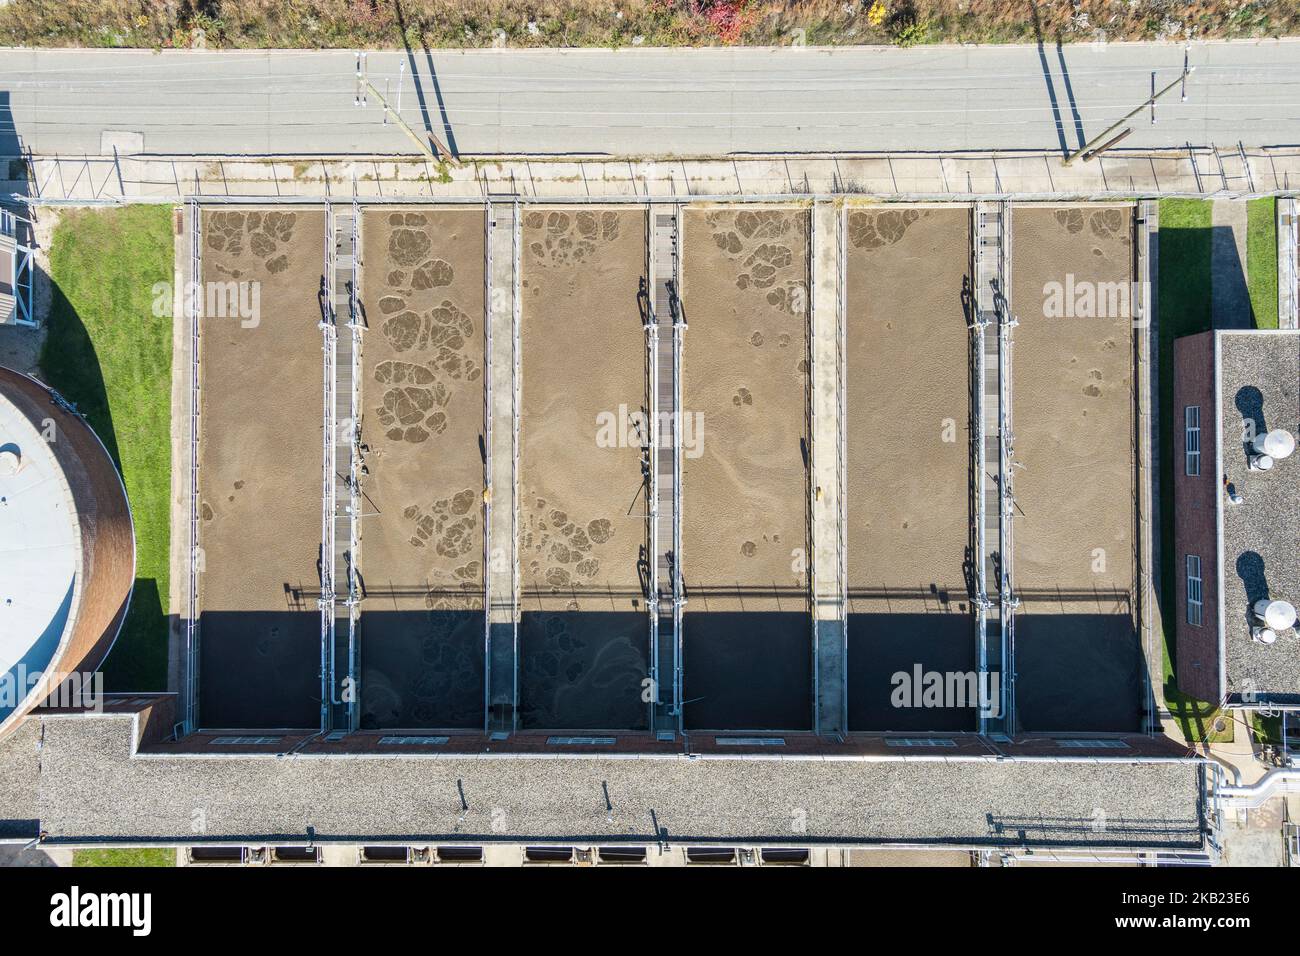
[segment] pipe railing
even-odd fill
[[[198,683],[200,630],[199,625],[198,575],[200,558],[199,539],[199,418],[201,405],[199,351],[202,304],[202,216],[199,204],[192,200],[188,205],[190,237],[190,281],[185,308],[190,325],[189,444],[189,478],[190,486],[188,552],[188,616],[186,632],[186,677],[184,721],[188,732],[198,727],[199,711]]]
[[[360,485],[361,473],[360,443],[361,431],[361,405],[362,337],[363,323],[360,300],[361,262],[361,208],[354,194],[352,205],[352,267],[348,301],[349,309],[348,326],[352,342],[351,357],[351,389],[349,441],[350,445],[350,471],[348,524],[349,544],[347,568],[347,606],[349,610],[348,659],[347,664],[351,695],[347,702],[349,730],[357,729],[359,715],[359,689],[357,685],[358,661],[357,633],[359,597],[357,563],[359,559],[361,531],[360,525],[361,503]]]
[[[484,426],[483,505],[483,592],[484,614],[483,648],[485,667],[484,690],[484,732],[490,732],[492,700],[492,681],[491,626],[493,591],[491,586],[492,576],[492,497],[495,492],[492,479],[493,453],[493,392],[492,383],[494,364],[492,297],[492,245],[491,236],[494,220],[491,203],[485,203],[483,208],[484,220],[484,342],[485,354],[483,422]]]
[[[328,731],[330,723],[330,709],[334,696],[335,658],[333,645],[335,633],[334,609],[335,597],[334,571],[335,549],[335,460],[337,433],[335,406],[337,382],[337,354],[333,299],[335,283],[335,221],[331,204],[325,205],[324,266],[320,328],[322,332],[323,372],[323,414],[321,553],[320,569],[322,593],[318,600],[321,619],[321,731]]]
[[[1012,262],[1012,203],[1006,200],[1001,207],[1001,244],[998,282],[1000,291],[999,304],[999,510],[999,596],[1002,649],[1001,660],[1002,716],[1008,733],[1014,733],[1014,613],[1019,603],[1013,592],[1014,522],[1015,503],[1013,489],[1013,457],[1014,435],[1012,427],[1013,400],[1012,379],[1012,331],[1017,324],[1011,302]]]

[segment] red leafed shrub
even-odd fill
[[[756,5],[749,0],[690,0],[689,9],[692,14],[703,19],[708,25],[711,31],[724,43],[730,44],[739,41],[747,30],[756,22],[759,12]]]

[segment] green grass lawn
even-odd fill
[[[1247,282],[1255,328],[1260,329],[1278,329],[1278,264],[1276,199],[1271,197],[1248,201],[1247,258]]]
[[[130,206],[121,208],[65,211],[54,231],[50,249],[52,300],[41,364],[45,380],[79,408],[102,439],[124,477],[134,520],[137,551],[137,575],[130,610],[122,632],[103,670],[108,690],[157,691],[166,690],[170,472],[170,405],[172,338],[170,292],[165,316],[154,316],[155,284],[173,281],[172,210],[164,206]]]
[[[1177,688],[1175,676],[1177,608],[1173,607],[1176,590],[1173,527],[1173,425],[1173,339],[1212,328],[1211,309],[1211,205],[1208,201],[1168,199],[1160,202],[1158,285],[1159,404],[1161,559],[1160,601],[1164,631],[1164,687],[1166,702],[1188,740],[1218,739],[1212,730],[1217,708],[1183,695]],[[1231,722],[1225,730],[1231,740]]]
[[[175,849],[159,848],[80,850],[74,852],[73,865],[77,867],[166,867],[175,866],[176,854]]]

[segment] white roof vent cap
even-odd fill
[[[1252,447],[1258,454],[1271,456],[1274,460],[1281,460],[1287,458],[1296,450],[1296,439],[1289,431],[1282,429],[1276,429],[1261,435],[1257,435],[1252,443]]]
[[[0,476],[9,476],[17,474],[22,466],[22,460],[21,453],[17,446],[11,444],[0,448]]]
[[[1270,645],[1275,643],[1277,639],[1277,635],[1275,631],[1271,629],[1257,626],[1251,628],[1251,634],[1254,641],[1266,645]]]
[[[1274,631],[1284,631],[1294,626],[1297,618],[1296,610],[1288,601],[1267,598],[1256,601],[1253,606],[1254,613],[1268,628]]]

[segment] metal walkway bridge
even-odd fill
[[[1011,414],[1011,336],[1015,323],[1009,301],[1011,274],[1011,202],[977,202],[974,208],[975,315],[972,323],[976,428],[972,432],[975,462],[975,541],[977,641],[982,688],[995,689],[987,675],[998,675],[997,694],[980,709],[980,733],[1014,733],[1014,611],[1018,603],[1012,590],[1013,476]]]
[[[679,561],[681,533],[681,434],[681,353],[685,324],[678,300],[680,208],[674,204],[652,204],[650,211],[650,301],[646,324],[650,413],[645,460],[649,478],[649,576],[647,602],[650,631],[652,698],[652,727],[657,734],[670,738],[681,729],[682,612],[684,600]]]
[[[1278,252],[1279,270],[1279,327],[1284,329],[1300,327],[1300,253],[1300,214],[1297,210],[1297,200],[1293,197],[1279,197],[1277,201]]]
[[[517,730],[519,589],[518,556],[519,361],[520,208],[515,196],[491,200],[486,211],[485,273],[486,329],[485,448],[485,642],[487,674],[485,684],[485,732],[500,738]]]
[[[322,731],[357,729],[359,690],[356,685],[356,630],[359,595],[355,564],[359,549],[360,395],[361,320],[358,297],[361,212],[355,202],[346,212],[337,212],[331,203],[326,208],[325,268],[322,295],[322,323],[324,358],[324,404],[322,473],[321,650],[322,700],[321,711]]]

